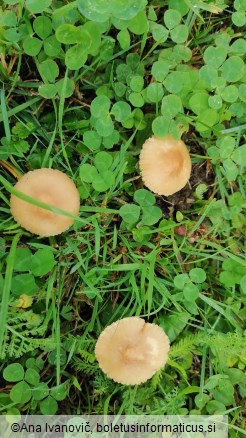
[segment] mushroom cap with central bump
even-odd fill
[[[143,181],[146,186],[156,194],[168,196],[177,192],[183,188],[187,183],[190,177],[191,171],[191,159],[187,148],[184,142],[180,140],[176,140],[169,136],[160,139],[153,136],[144,142],[140,155],[140,168]]]
[[[134,385],[143,383],[149,379],[160,369],[164,366],[168,358],[168,352],[170,347],[168,338],[162,328],[155,324],[147,323],[142,319],[138,317],[128,317],[115,322],[107,327],[101,334],[98,339],[95,348],[95,354],[100,367],[107,376],[117,382],[127,385]]]
[[[42,202],[63,210],[74,215],[78,214],[80,206],[80,198],[78,190],[72,180],[65,174],[58,170],[47,168],[43,168],[27,172],[16,184],[14,188],[22,193]],[[74,223],[74,219],[64,216],[34,205],[11,194],[10,203],[10,208],[13,216],[17,223],[27,230],[42,237],[45,237],[57,235],[68,229]]]

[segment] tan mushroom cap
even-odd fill
[[[60,171],[48,168],[43,168],[28,172],[15,184],[15,189],[37,200],[61,209],[75,215],[78,214],[80,206],[80,198],[79,193],[74,183],[67,175]],[[73,219],[36,206],[19,198],[15,195],[11,195],[10,202],[10,208],[13,216],[17,223],[27,230],[33,233],[43,237],[53,236],[61,233],[70,227],[74,223]]]
[[[153,136],[144,142],[140,155],[140,168],[143,181],[146,186],[155,193],[167,196],[171,195],[182,189],[187,183],[190,177],[191,171],[191,161],[189,153],[186,146],[183,141],[174,139],[170,136],[160,139]]]
[[[138,317],[127,317],[110,325],[103,331],[99,337],[95,347],[95,354],[100,367],[107,376],[117,382],[127,385],[134,385],[143,383],[150,378],[160,369],[164,366],[168,358],[168,352],[170,347],[168,338],[160,326],[155,324],[147,323],[142,319]]]

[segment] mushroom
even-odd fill
[[[100,367],[107,376],[117,382],[127,385],[137,385],[142,383],[150,378],[160,369],[164,366],[168,358],[168,352],[170,347],[168,338],[160,326],[152,323],[147,323],[142,319],[138,317],[126,317],[109,325],[101,334],[98,339],[95,348],[95,354]]]
[[[140,155],[140,168],[144,184],[155,193],[167,196],[171,195],[182,189],[189,180],[191,171],[191,161],[189,153],[186,146],[183,141],[173,139],[170,135],[163,138],[157,138],[153,136],[144,142]]]
[[[80,198],[79,193],[74,183],[67,175],[60,171],[48,168],[43,168],[28,172],[18,180],[15,186],[16,189],[24,194],[55,207],[61,209],[74,215],[78,214],[80,206]],[[61,233],[70,227],[74,223],[74,219],[48,210],[37,206],[23,200],[12,194],[10,200],[10,208],[13,216],[17,223],[27,230],[33,233],[43,237],[53,236]]]

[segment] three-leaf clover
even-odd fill
[[[119,213],[122,218],[127,224],[132,225],[136,224],[139,220],[141,214],[141,220],[140,224],[143,225],[149,225],[147,226],[153,225],[159,221],[162,216],[162,212],[160,208],[155,205],[155,197],[152,193],[145,189],[138,189],[134,194],[134,200],[136,204],[132,203],[126,204],[120,208]]]
[[[94,165],[88,164],[82,164],[80,167],[80,175],[81,181],[87,183],[91,183],[93,188],[98,192],[102,192],[106,191],[114,185],[115,181],[115,174],[111,168],[113,161],[112,155],[107,152],[101,151],[96,154],[94,161]]]

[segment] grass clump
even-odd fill
[[[90,3],[82,1],[28,0],[22,5],[14,0],[4,0],[0,7],[0,66],[1,96],[0,129],[1,133],[0,278],[1,413],[53,414],[58,413],[193,414],[229,414],[230,437],[243,436],[245,425],[243,417],[246,392],[245,308],[246,280],[243,254],[245,229],[245,142],[246,86],[245,1],[209,1],[168,0],[160,2],[107,0]],[[172,343],[166,367],[145,384],[133,388],[115,383],[107,378],[100,370],[94,354],[95,343],[104,328],[115,321],[129,316],[140,316],[163,327]],[[9,200],[16,180],[27,171],[50,166],[65,173],[75,182],[80,194],[82,208],[71,229],[56,237],[40,238],[20,228],[10,215]],[[138,164],[142,143],[153,135],[157,137],[171,136],[184,141],[191,155],[192,169],[190,181],[181,191],[167,197],[153,194],[143,186]]]

